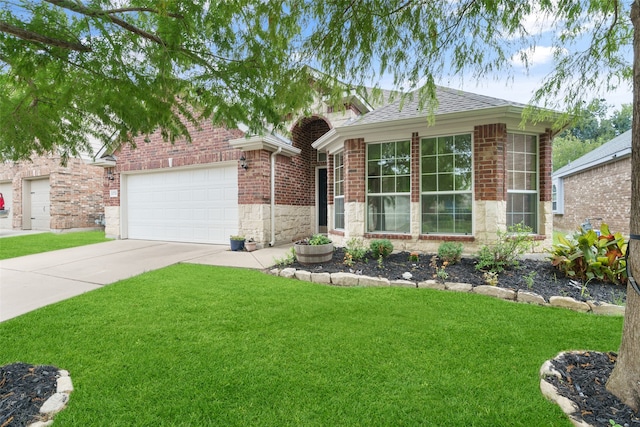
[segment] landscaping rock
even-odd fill
[[[494,297],[507,300],[516,300],[516,292],[512,290],[493,286],[485,285],[481,285],[473,288],[473,292],[480,294]]]
[[[587,303],[590,307],[592,312],[595,314],[603,315],[620,316],[624,316],[625,312],[625,306],[620,306],[612,304],[606,303],[596,303],[593,301],[588,301]]]
[[[416,288],[417,286],[416,282],[414,282],[406,280],[393,280],[389,282],[390,286],[401,287],[405,287]]]
[[[363,276],[359,276],[358,283],[359,286],[370,286],[374,287],[379,286],[390,286],[390,282],[387,278],[373,277]]]
[[[549,301],[551,306],[558,307],[567,308],[576,311],[583,312],[587,312],[591,310],[591,307],[587,303],[578,301],[573,298],[569,297],[556,296],[552,296]]]
[[[577,405],[567,398],[559,395],[556,388],[552,384],[548,383],[545,379],[541,379],[540,384],[540,388],[543,395],[549,400],[558,404],[565,414],[570,415],[578,411]]]
[[[461,292],[469,292],[471,291],[473,287],[471,284],[463,283],[451,283],[447,282],[446,284],[445,282],[445,289],[452,291]]]
[[[276,276],[279,276],[280,270],[281,269],[276,268],[272,268],[274,269],[269,270],[269,274]]]
[[[72,382],[70,376],[61,374],[61,375],[57,380],[57,393],[70,393],[73,391],[73,387]]]
[[[280,276],[282,277],[289,278],[293,278],[295,277],[296,269],[294,268],[285,268],[280,271]]]
[[[64,408],[69,399],[69,395],[66,393],[55,393],[48,399],[45,402],[40,409],[40,413],[50,416],[59,412]]]
[[[359,276],[352,273],[331,273],[331,283],[338,286],[358,286],[359,282]]]
[[[330,284],[331,284],[331,274],[329,273],[311,273],[311,282],[315,283]]]
[[[311,272],[303,270],[297,270],[295,274],[295,277],[299,280],[304,281],[311,282]]]
[[[517,293],[517,301],[519,302],[533,304],[542,305],[546,305],[547,303],[544,298],[540,295],[533,292],[519,290]]]
[[[446,290],[445,284],[441,282],[434,280],[428,280],[424,281],[418,282],[418,288],[424,288],[442,290]]]

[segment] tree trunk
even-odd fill
[[[616,365],[607,384],[607,389],[636,411],[640,408],[640,297],[629,283],[627,287],[627,299],[622,340]],[[631,17],[634,29],[633,48],[634,52],[633,71],[633,113],[632,136],[632,172],[631,176],[632,188],[630,217],[630,234],[640,234],[640,0],[634,0],[631,9]],[[640,285],[640,240],[630,240],[628,250],[631,250],[629,260],[631,274]]]

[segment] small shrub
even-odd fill
[[[352,267],[354,264],[353,256],[348,252],[346,252],[344,256],[343,263],[345,265],[349,267]]]
[[[309,245],[322,245],[332,243],[332,241],[326,236],[322,234],[316,234],[311,237],[308,241]]]
[[[489,271],[488,272],[484,272],[483,277],[483,279],[487,285],[493,286],[497,286],[498,284],[498,272]]]
[[[377,258],[384,257],[382,258],[389,256],[393,251],[393,244],[387,239],[379,239],[371,241],[370,246],[370,250],[373,255]]]
[[[450,264],[454,264],[460,261],[462,256],[463,246],[461,243],[451,242],[443,242],[438,249],[438,257],[444,261],[446,261]]]
[[[618,284],[624,284],[627,280],[625,255],[627,250],[627,245],[621,233],[612,234],[607,224],[602,223],[600,230],[602,235],[598,236],[594,230],[578,230],[575,234],[567,236],[558,235],[558,243],[552,246],[550,259],[553,265],[567,276],[576,278],[584,283],[596,278],[603,281],[608,281]]]
[[[288,266],[293,264],[296,260],[295,248],[294,250],[293,246],[283,257],[279,258],[274,258],[274,265],[278,266],[280,268]]]
[[[438,258],[435,254],[430,261],[430,265],[435,271],[433,277],[439,280],[444,283],[444,282],[449,276],[448,271],[447,273],[446,268],[450,262],[446,261],[443,261],[442,266],[438,266]]]
[[[519,266],[519,258],[530,249],[533,241],[532,229],[522,224],[519,224],[509,227],[506,232],[499,230],[497,232],[497,239],[495,243],[491,245],[483,245],[477,254],[478,262],[475,269],[482,270],[487,269],[492,272],[500,273],[506,269],[515,268]]]
[[[354,237],[348,240],[346,244],[345,253],[349,255],[353,261],[359,261],[365,258],[369,251],[364,245],[364,243],[362,239]]]
[[[537,272],[536,271],[532,271],[528,274],[523,276],[524,279],[528,289],[532,289],[533,287],[534,281],[537,274]]]
[[[419,262],[419,253],[415,251],[414,251],[409,254],[409,262],[411,262],[415,263]]]

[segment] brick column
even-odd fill
[[[474,178],[475,190],[475,200],[484,200],[497,201],[506,200],[507,196],[506,166],[506,151],[507,135],[506,124],[493,124],[489,125],[476,126],[474,129],[474,164],[475,174]]]
[[[344,161],[345,187],[345,203],[354,202],[360,202],[364,203],[366,199],[366,149],[364,139],[360,138],[356,139],[350,139],[345,141]]]
[[[539,200],[543,202],[552,200],[552,180],[551,176],[552,174],[552,133],[550,129],[546,129],[545,133],[539,135],[539,196]]]

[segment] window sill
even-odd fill
[[[424,235],[424,234],[419,236],[419,240],[425,240],[446,241],[450,241],[471,242],[475,241],[475,237],[470,235],[442,235],[430,234]]]
[[[364,238],[371,239],[378,239],[401,240],[409,240],[413,237],[409,234],[401,234],[379,233],[370,233],[370,232],[364,234]]]

